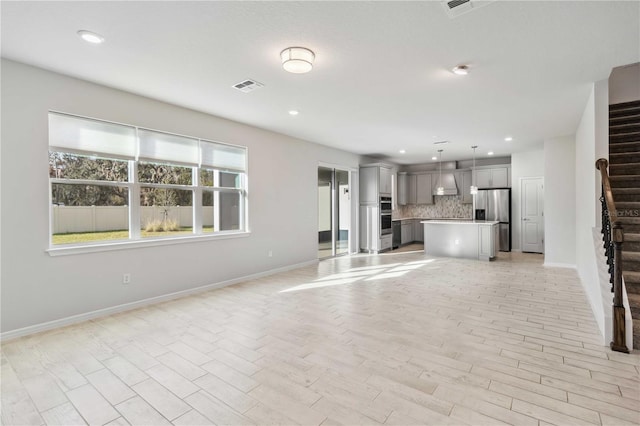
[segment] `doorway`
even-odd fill
[[[318,171],[318,258],[320,259],[348,254],[350,250],[349,244],[350,240],[351,210],[350,175],[349,171],[339,169],[319,166]]]
[[[521,206],[521,239],[523,252],[544,253],[544,207],[543,178],[537,177],[535,178],[522,178],[520,182]]]

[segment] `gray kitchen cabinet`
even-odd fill
[[[391,167],[379,164],[360,166],[359,184],[360,188],[360,203],[378,203],[380,196],[391,196]]]
[[[392,190],[392,181],[391,174],[392,176],[391,168],[383,167],[379,167],[379,192],[381,196],[391,196]]]
[[[416,174],[416,204],[433,204],[432,174]]]
[[[397,175],[397,188],[396,192],[397,196],[397,205],[407,205],[407,177],[408,177],[406,172],[399,172]]]
[[[481,189],[486,188],[503,188],[510,187],[510,166],[501,166],[497,167],[480,169],[476,169],[476,186]]]
[[[473,198],[470,192],[470,187],[472,183],[472,171],[468,170],[456,172],[456,181],[458,188],[458,194],[460,197],[460,202],[463,204],[469,204],[473,202]]]
[[[410,243],[414,240],[413,237],[413,221],[411,220],[403,220],[401,226],[401,245],[409,244]]]
[[[385,250],[390,249],[392,244],[392,234],[382,234],[382,225],[380,207],[380,197],[391,197],[391,166],[379,163],[364,165],[360,167],[359,180],[360,214],[360,250],[371,253],[376,253]]]
[[[424,242],[424,227],[422,223],[421,224],[422,219],[416,219],[414,220],[413,221],[413,240],[417,242]]]
[[[408,174],[407,177],[406,189],[407,195],[407,204],[414,205],[417,203],[417,176],[414,174]]]
[[[501,167],[499,168],[495,168],[491,169],[492,171],[492,183],[493,187],[500,188],[509,187],[509,167]]]

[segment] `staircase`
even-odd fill
[[[640,349],[640,101],[609,105],[609,171],[611,186],[619,220],[623,225],[624,237],[622,261],[623,274],[633,319],[633,345],[635,349]]]

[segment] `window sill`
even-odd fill
[[[119,241],[89,244],[84,245],[62,246],[49,248],[46,252],[51,256],[58,256],[84,254],[88,253],[134,249],[157,246],[163,246],[176,244],[195,243],[209,241],[240,238],[249,237],[252,233],[248,231],[232,231],[225,233],[218,233],[214,235],[194,235],[164,238],[160,237],[142,240],[128,241]]]

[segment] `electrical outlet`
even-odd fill
[[[124,275],[123,273],[122,283],[125,284],[130,284],[131,280],[131,274],[129,273],[125,273]]]
[[[268,257],[273,257],[273,252],[274,251],[270,250],[268,252]]]

